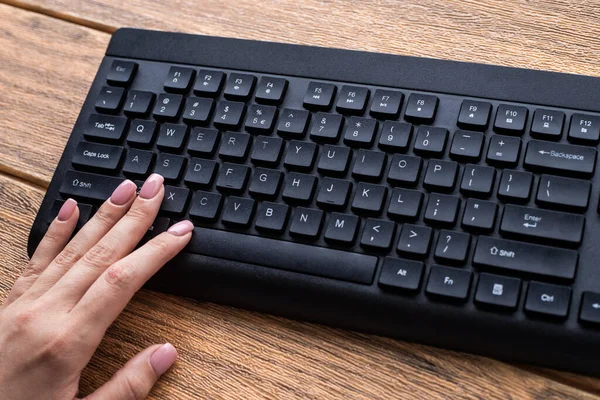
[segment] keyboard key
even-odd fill
[[[157,124],[155,121],[136,119],[131,122],[127,139],[127,141],[130,146],[139,147],[150,147],[153,143],[156,131]]]
[[[78,144],[73,155],[72,164],[79,167],[95,170],[115,171],[117,168],[124,152],[123,147],[106,145],[93,143],[83,141]]]
[[[540,179],[536,199],[538,205],[554,208],[558,208],[562,210],[569,209],[576,211],[584,211],[587,209],[591,190],[591,182],[584,180],[566,178],[543,174]]]
[[[343,85],[339,94],[336,108],[337,112],[346,113],[360,114],[364,113],[369,96],[369,89],[362,87]]]
[[[284,109],[281,114],[277,128],[277,132],[281,137],[303,138],[306,131],[306,127],[308,123],[310,116],[309,112],[305,110]]]
[[[222,219],[223,224],[241,226],[249,226],[255,207],[255,201],[252,199],[236,197],[229,197],[227,200],[223,210]]]
[[[489,164],[501,166],[516,166],[518,162],[521,146],[521,139],[517,137],[495,135],[491,137],[486,160]]]
[[[156,237],[163,232],[167,231],[171,223],[171,219],[164,217],[157,217],[153,222],[144,236],[141,241],[143,243],[147,242]]]
[[[124,113],[130,116],[143,116],[149,113],[151,106],[154,101],[155,97],[154,93],[144,91],[132,90],[127,95],[123,109]]]
[[[458,170],[458,163],[450,161],[431,160],[428,165],[427,171],[422,185],[429,190],[433,190],[447,192],[451,192],[454,188],[456,181],[456,177]]]
[[[349,118],[344,137],[344,143],[353,147],[370,147],[374,141],[375,133],[377,129],[377,122],[375,119],[358,117]]]
[[[68,170],[65,174],[59,191],[63,196],[102,201],[106,201],[112,193],[125,179],[114,177],[94,174],[76,171]]]
[[[437,96],[418,94],[413,93],[409,96],[405,113],[405,120],[418,123],[431,123],[434,121],[439,100]]]
[[[496,170],[491,167],[468,164],[465,167],[460,188],[461,193],[469,196],[482,197],[490,197],[494,185]]]
[[[404,224],[401,229],[397,249],[398,253],[409,256],[424,257],[428,253],[431,240],[432,232],[431,228],[408,224]]]
[[[600,116],[596,116],[583,114],[573,114],[571,118],[571,122],[568,136],[568,140],[575,143],[579,143],[591,145],[597,145],[600,141]]]
[[[127,153],[125,158],[125,162],[123,168],[123,174],[130,175],[140,177],[144,177],[148,176],[155,155],[153,152],[149,151],[134,149],[130,149]]]
[[[369,180],[378,181],[381,177],[386,164],[386,154],[382,152],[366,150],[362,149],[358,151],[352,171],[352,175],[355,179],[362,180]]]
[[[466,230],[478,232],[491,232],[494,228],[498,206],[495,202],[472,199],[468,199],[463,216],[462,223],[462,227]]]
[[[254,104],[249,109],[245,124],[245,128],[250,132],[265,133],[270,133],[273,128],[277,113],[277,108],[273,106],[260,105]]]
[[[474,301],[479,305],[496,307],[511,310],[516,310],[520,294],[521,280],[516,278],[502,276],[486,273],[480,274]]]
[[[458,211],[460,207],[460,199],[454,196],[444,195],[432,193],[429,197],[429,199],[424,218],[425,222],[431,225],[442,226],[452,226],[456,223]]]
[[[337,142],[339,138],[342,125],[343,125],[343,119],[342,115],[319,112],[315,114],[310,131],[310,138],[315,141],[333,142]]]
[[[166,123],[161,125],[159,129],[159,133],[157,143],[157,147],[162,150],[169,151],[179,151],[182,149],[185,142],[187,138],[188,129],[187,125]]]
[[[245,188],[249,172],[249,168],[243,165],[228,163],[223,163],[220,169],[216,185],[217,189],[224,192],[235,193],[241,193]]]
[[[79,210],[79,215],[75,230],[79,230],[88,222],[92,215],[93,209],[91,205],[81,203],[77,203],[77,207]],[[48,224],[52,223],[57,216],[60,210],[66,201],[62,200],[56,200],[53,205],[49,212],[47,220]]]
[[[388,90],[379,89],[375,91],[370,111],[370,115],[377,116],[384,118],[394,119],[398,118],[403,99],[403,92]]]
[[[162,202],[160,210],[163,212],[173,214],[182,214],[186,208],[190,193],[189,189],[185,188],[177,187],[166,185],[164,197]]]
[[[311,203],[316,183],[316,177],[311,175],[295,173],[289,173],[286,177],[282,196],[285,201],[289,203]]]
[[[434,257],[439,261],[443,261],[449,263],[464,264],[467,257],[470,245],[470,235],[466,233],[446,230],[442,230],[439,235],[438,240],[434,254]]]
[[[479,132],[463,131],[456,131],[454,135],[450,151],[450,157],[456,160],[469,161],[477,161],[480,159],[484,142],[484,138],[483,134]]]
[[[125,117],[96,114],[91,114],[84,129],[84,135],[87,139],[94,140],[110,141],[111,142],[120,141],[126,128],[128,121]]]
[[[95,107],[99,112],[112,113],[116,113],[120,108],[124,98],[125,90],[120,87],[115,87],[105,86],[101,88],[101,89],[96,100]]]
[[[579,318],[580,322],[598,324],[600,323],[600,294],[593,292],[584,292],[582,295]]]
[[[237,129],[240,125],[245,112],[245,104],[240,102],[228,101],[221,101],[217,103],[214,119],[213,122],[215,125],[224,129]]]
[[[254,142],[253,151],[251,156],[251,160],[254,164],[271,166],[275,167],[279,163],[283,147],[283,139],[276,137],[258,136]]]
[[[187,170],[184,180],[187,185],[193,186],[208,187],[212,185],[217,169],[217,164],[215,161],[198,158],[191,158]]]
[[[487,128],[492,107],[490,103],[470,100],[463,100],[457,122],[458,126],[464,129],[482,130],[483,131],[487,129]]]
[[[320,173],[326,175],[335,175],[342,176],[346,174],[351,156],[351,151],[348,147],[325,145],[320,157],[317,168]]]
[[[175,119],[178,118],[180,112],[183,99],[182,95],[174,94],[167,94],[163,93],[159,94],[158,98],[155,104],[153,112],[154,118],[161,120]]]
[[[245,160],[248,154],[252,141],[252,137],[248,134],[236,132],[225,132],[222,136],[221,147],[220,145],[219,154],[221,159],[241,162]]]
[[[298,237],[309,238],[315,239],[319,234],[321,228],[323,216],[323,212],[319,210],[299,207],[297,207],[293,216],[290,228],[290,235]]]
[[[193,219],[212,222],[216,220],[220,211],[222,200],[222,195],[218,193],[199,191],[195,191],[192,200],[189,212],[190,217]]]
[[[118,60],[114,60],[111,65],[111,66],[107,75],[107,82],[112,85],[119,86],[126,86],[130,84],[134,76],[137,69],[137,63],[128,61]]]
[[[231,73],[228,78],[225,87],[224,93],[224,97],[228,99],[245,101],[249,99],[252,95],[254,87],[256,81],[256,77],[252,75],[235,73]]]
[[[219,93],[221,89],[224,79],[224,73],[219,71],[209,70],[200,70],[197,77],[194,87],[193,91],[198,95],[212,97],[216,97]]]
[[[181,178],[182,172],[186,162],[186,158],[181,156],[164,153],[160,153],[158,157],[157,162],[154,169],[154,173],[160,174],[168,181],[177,181]]]
[[[395,223],[389,221],[367,218],[360,243],[361,247],[369,249],[382,250],[389,250],[391,246],[395,231]]]
[[[289,207],[283,204],[267,202],[262,202],[259,207],[255,224],[255,228],[260,231],[276,233],[281,233],[285,227],[289,213]]]
[[[387,193],[387,188],[383,186],[365,183],[359,183],[351,206],[352,210],[356,213],[377,216],[381,213]]]
[[[352,185],[349,181],[327,177],[322,179],[321,184],[317,198],[317,203],[321,208],[330,209],[342,209],[346,206],[350,190]]]
[[[491,267],[505,270],[570,280],[574,279],[578,258],[578,251],[526,243],[483,236],[479,236],[473,258],[473,264],[482,267]]]
[[[548,140],[559,140],[562,135],[562,129],[564,124],[565,114],[559,111],[543,109],[536,109],[534,113],[531,129],[531,135],[538,138]]]
[[[420,191],[407,189],[394,188],[392,193],[391,198],[387,212],[389,217],[395,219],[416,220],[419,214],[421,205],[422,203],[423,195]]]
[[[426,293],[429,295],[459,301],[466,301],[468,296],[471,282],[472,272],[458,268],[438,266],[432,266],[426,289]]]
[[[392,159],[387,179],[390,183],[398,185],[408,185],[415,186],[419,178],[422,164],[422,159],[418,157],[401,155],[395,154]]]
[[[255,97],[256,101],[261,103],[268,104],[279,105],[283,100],[288,83],[286,79],[265,76],[261,78],[256,90]]]
[[[328,110],[331,108],[336,91],[336,85],[313,81],[309,83],[307,91],[304,98],[303,104],[305,108],[319,110]]]
[[[381,275],[379,279],[379,285],[383,287],[398,289],[414,292],[418,291],[421,283],[424,267],[422,262],[413,261],[389,257],[386,257],[383,262]]]
[[[308,170],[312,169],[317,151],[317,147],[314,143],[291,140],[289,143],[284,161],[284,166],[289,169],[302,170]]]
[[[499,198],[505,201],[523,203],[527,202],[529,200],[531,188],[533,180],[533,176],[531,173],[511,170],[505,170],[502,174],[501,181],[498,190],[498,198]]]
[[[521,134],[524,132],[528,114],[528,108],[523,107],[501,104],[497,110],[494,126],[494,130],[498,132],[512,134]]]
[[[215,152],[219,139],[219,132],[215,129],[195,127],[192,131],[190,140],[187,149],[190,154],[201,156],[212,156]]]
[[[194,78],[195,74],[195,70],[191,68],[182,67],[176,66],[171,66],[164,82],[164,89],[167,91],[179,93],[185,93],[189,88]]]
[[[577,245],[581,243],[585,221],[585,218],[581,215],[525,207],[512,205],[507,205],[505,208],[500,228],[500,232],[504,235],[512,235],[523,238],[544,239],[571,244]]]
[[[417,132],[416,138],[414,146],[414,151],[416,154],[433,157],[440,156],[444,154],[448,133],[448,132],[445,128],[428,127],[422,126]]]
[[[249,187],[249,192],[252,196],[260,198],[267,198],[271,199],[277,196],[282,180],[282,171],[262,168],[256,168]]]
[[[381,149],[392,152],[401,152],[407,150],[411,139],[413,128],[411,124],[401,122],[389,121],[385,121],[382,128],[378,144]]]
[[[530,282],[528,289],[524,308],[525,312],[562,319],[567,317],[570,304],[571,293],[571,289],[568,287],[556,285],[537,282]]]
[[[327,242],[342,245],[351,245],[354,243],[359,224],[359,218],[355,215],[336,213],[331,213],[329,219],[325,233],[324,238]]]
[[[186,105],[183,114],[183,119],[186,123],[195,125],[199,124],[203,124],[209,121],[214,107],[214,102],[212,99],[197,97],[189,97],[186,101]]]

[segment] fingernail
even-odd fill
[[[144,199],[150,199],[156,196],[160,190],[161,187],[164,181],[164,179],[161,175],[157,174],[151,174],[147,179],[143,185],[140,191],[139,196]]]
[[[77,207],[77,203],[76,201],[72,199],[68,199],[62,206],[59,211],[57,215],[57,219],[62,222],[67,220],[72,216],[74,212]]]
[[[169,343],[166,343],[153,353],[150,359],[150,362],[156,374],[159,376],[163,374],[172,366],[175,361],[177,357],[177,351],[174,346]]]
[[[176,236],[183,236],[190,232],[194,229],[194,227],[193,223],[187,220],[184,220],[179,222],[172,226],[168,229],[168,232]]]
[[[110,198],[111,202],[116,205],[123,205],[127,203],[135,193],[137,188],[133,182],[129,180],[125,180],[115,189]]]

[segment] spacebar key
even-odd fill
[[[195,228],[193,236],[186,250],[191,253],[273,268],[314,275],[346,281],[370,285],[372,283],[377,262],[377,257],[325,248],[266,238],[204,228]]]
[[[97,200],[103,201],[108,199],[112,193],[125,179],[114,177],[69,170],[64,176],[62,184],[59,191],[63,195],[73,197]]]

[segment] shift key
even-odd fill
[[[112,193],[125,179],[70,170],[64,175],[62,184],[59,191],[62,195],[79,198],[103,201],[108,199]]]

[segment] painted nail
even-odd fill
[[[150,199],[155,197],[158,193],[164,181],[164,179],[161,175],[157,174],[151,174],[144,183],[140,191],[139,196],[144,199]]]
[[[172,226],[168,229],[168,232],[176,236],[183,236],[187,234],[192,231],[194,227],[193,223],[187,220],[184,220],[179,222]]]
[[[137,188],[133,182],[129,180],[125,180],[115,189],[110,198],[111,202],[116,205],[123,205],[127,203],[135,193]]]
[[[177,351],[174,346],[169,343],[166,343],[153,353],[150,359],[150,362],[156,374],[159,376],[163,374],[172,366],[175,361],[177,357]]]
[[[69,198],[62,206],[59,211],[57,215],[57,219],[62,222],[67,220],[72,216],[74,212],[77,207],[77,202],[74,200]]]

